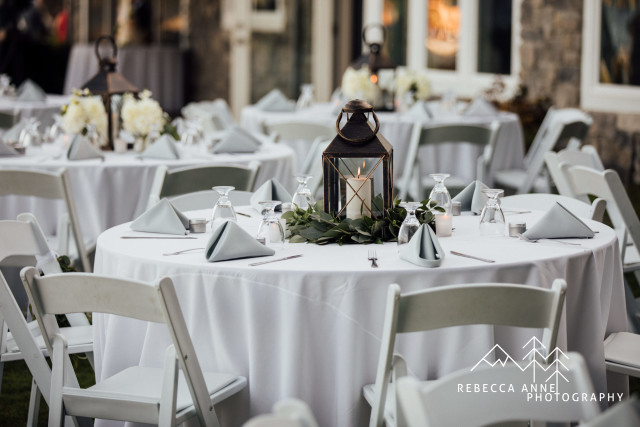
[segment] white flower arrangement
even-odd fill
[[[136,136],[145,137],[152,131],[160,132],[165,124],[165,118],[163,110],[157,101],[151,98],[151,91],[145,90],[140,93],[139,99],[136,99],[132,94],[128,93],[123,96],[123,103],[121,111],[122,125],[124,130]]]
[[[108,124],[106,111],[102,99],[98,96],[92,96],[89,90],[86,89],[82,90],[74,90],[73,94],[70,100],[69,104],[63,106],[61,111],[62,117],[62,127],[68,134],[86,134],[89,126],[91,125],[95,127],[97,133],[104,139],[107,135],[107,128]]]
[[[417,70],[399,69],[396,74],[395,84],[396,96],[399,97],[403,97],[406,93],[411,92],[413,93],[414,100],[423,100],[428,98],[431,93],[430,81],[425,70]]]
[[[373,105],[378,101],[380,91],[378,86],[371,81],[371,73],[367,66],[356,70],[351,67],[348,67],[343,75],[341,89],[344,96],[350,99],[355,98],[360,98],[365,100]]]

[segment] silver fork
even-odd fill
[[[199,250],[203,250],[206,248],[189,248],[191,249],[187,249],[179,251],[167,253],[163,253],[162,255],[164,256],[168,256],[177,255],[192,251]]]
[[[377,258],[378,260],[375,249],[370,249],[368,252],[368,260],[370,260],[372,262],[371,267],[373,268],[377,268],[378,266],[376,262]]]

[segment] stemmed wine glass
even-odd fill
[[[292,204],[296,204],[298,208],[303,209],[307,209],[315,203],[311,191],[308,186],[308,181],[313,177],[310,175],[297,175],[295,177],[298,183],[298,186],[294,195],[292,199]]]
[[[481,236],[505,236],[505,218],[498,197],[503,194],[503,189],[483,189],[482,192],[487,196],[487,200],[481,214],[479,227]]]
[[[434,202],[445,210],[444,214],[450,214],[452,202],[451,201],[451,197],[444,183],[445,179],[449,177],[449,174],[441,173],[434,174],[429,175],[436,183],[429,195],[429,199]],[[439,212],[433,212],[436,214]]]
[[[420,227],[420,223],[415,214],[417,208],[421,206],[421,202],[403,202],[399,205],[406,210],[407,214],[399,230],[397,241],[397,245],[402,245],[408,243],[411,238]]]
[[[284,230],[279,218],[275,215],[275,208],[282,202],[273,200],[271,201],[260,201],[259,204],[263,213],[263,217],[258,230],[257,236],[257,240],[274,249],[281,249],[284,247],[285,235]]]
[[[235,211],[229,198],[229,193],[236,188],[232,186],[216,186],[211,188],[217,192],[219,196],[214,207],[211,220],[212,229],[216,228],[217,226],[226,221],[232,221],[237,222],[237,217]]]

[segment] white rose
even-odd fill
[[[62,125],[65,131],[70,134],[77,134],[81,133],[86,124],[85,114],[84,110],[77,99],[72,99],[68,105],[65,113],[62,117]]]

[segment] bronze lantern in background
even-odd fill
[[[117,46],[113,37],[108,35],[103,35],[98,38],[95,43],[95,51],[99,64],[99,71],[89,80],[83,85],[83,89],[88,89],[92,94],[101,96],[107,114],[108,126],[108,149],[112,151],[114,147],[113,138],[114,138],[113,131],[114,123],[112,104],[112,99],[113,95],[121,95],[127,92],[136,93],[140,90],[131,83],[122,75],[116,71],[117,59]],[[112,57],[101,57],[99,49],[100,43],[105,40],[110,41],[112,48]],[[115,121],[119,121],[119,114],[117,114]]]
[[[362,42],[368,47],[369,53],[367,54],[363,54],[352,63],[352,68],[357,69],[365,65],[368,67],[372,75],[371,79],[374,84],[378,84],[378,73],[380,69],[395,69],[395,64],[381,51],[386,38],[386,29],[382,24],[376,23],[372,23],[365,26],[362,31]],[[374,28],[380,28],[382,31],[382,42],[368,42],[366,37],[367,31]]]
[[[384,216],[386,209],[392,208],[393,198],[393,147],[379,132],[379,121],[371,105],[365,101],[356,99],[351,101],[344,106],[336,122],[337,135],[323,153],[323,171],[324,211],[337,217],[354,219],[366,216],[376,219]],[[347,122],[340,128],[343,113],[347,114]],[[368,119],[369,113],[373,116],[375,128]]]

